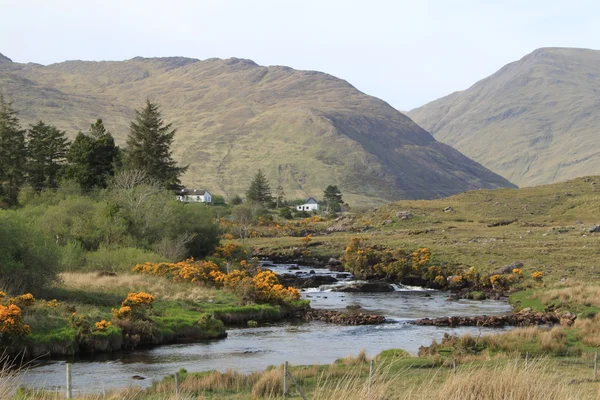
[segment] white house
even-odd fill
[[[310,197],[305,203],[306,204],[298,205],[296,210],[301,211],[315,211],[319,210],[319,206],[317,202],[314,198]]]
[[[200,203],[211,203],[212,199],[211,200],[211,195],[207,190],[193,189],[182,189],[176,192],[177,200],[184,202],[188,202],[193,203],[195,202]]]

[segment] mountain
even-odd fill
[[[600,173],[600,51],[595,50],[568,48],[542,48],[535,51],[518,61],[508,64],[491,76],[476,83],[467,90],[456,92],[407,113],[414,121],[432,133],[436,139],[452,146],[497,173],[520,186],[529,186],[562,181],[580,176]]]
[[[178,128],[174,145],[174,158],[189,168],[182,180],[184,184],[227,196],[243,194],[257,168],[262,169],[274,187],[281,183],[288,198],[322,197],[323,189],[330,184],[338,184],[346,199],[358,205],[404,198],[433,198],[479,188],[507,187],[511,184],[448,146],[439,142],[407,117],[379,99],[363,94],[345,81],[320,72],[296,70],[280,66],[262,67],[249,60],[235,58],[199,60],[179,57],[163,58],[137,58],[131,60],[98,62],[69,61],[51,65],[0,63],[0,93],[8,94],[24,125],[41,119],[66,130],[73,137],[78,130],[86,130],[95,118],[102,118],[119,143],[123,144],[136,108],[141,108],[146,98],[161,104],[164,119]]]

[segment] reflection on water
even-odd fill
[[[101,392],[107,389],[132,385],[147,386],[152,382],[183,368],[191,372],[199,371],[235,369],[248,372],[262,369],[288,361],[293,364],[323,364],[332,362],[336,359],[357,353],[364,348],[370,356],[391,348],[402,348],[416,355],[420,346],[430,344],[432,340],[440,340],[446,332],[455,334],[472,333],[487,333],[495,330],[472,327],[452,328],[442,328],[408,325],[405,321],[417,318],[457,315],[506,314],[510,309],[506,302],[489,300],[482,302],[464,300],[449,302],[443,293],[405,290],[388,293],[342,293],[318,291],[303,292],[303,297],[311,299],[312,307],[343,310],[348,305],[360,305],[364,310],[384,315],[392,322],[375,326],[339,326],[320,323],[283,323],[251,328],[229,330],[227,339],[201,343],[172,345],[121,353],[78,362],[73,365],[73,384],[76,390],[88,392]],[[65,373],[64,361],[48,361],[31,368],[22,375],[23,384],[36,387],[55,388],[64,385]],[[134,375],[141,375],[148,379],[140,381],[130,379]]]

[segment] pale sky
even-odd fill
[[[414,1],[394,0],[132,0],[0,0],[0,52],[14,61],[47,64],[69,60],[122,60],[134,57],[183,56],[202,59],[238,57],[251,59],[262,65],[286,65],[294,68],[323,71],[346,80],[365,93],[381,98],[400,110],[409,110],[457,90],[461,90],[539,47],[579,47],[600,49],[600,0],[508,0],[502,1],[446,0]]]

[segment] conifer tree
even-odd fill
[[[25,142],[25,130],[21,129],[16,113],[12,108],[11,104],[0,94],[0,203],[4,203],[10,206],[17,204],[17,199],[19,190],[25,182],[26,172],[26,158],[27,154]]]
[[[172,124],[164,124],[158,105],[147,100],[144,108],[140,111],[136,110],[136,119],[130,123],[130,131],[127,139],[126,158],[126,164],[129,169],[141,170],[145,172],[149,178],[160,182],[163,186],[174,189],[181,187],[179,177],[186,171],[187,167],[178,167],[172,156],[171,146],[177,129],[172,129]]]
[[[253,203],[257,203],[262,205],[266,205],[272,201],[271,190],[267,179],[260,169],[259,169],[253,178],[249,188],[246,193],[247,200]]]
[[[342,195],[339,189],[336,185],[328,185],[324,192],[324,201],[326,205],[328,211],[340,211],[342,203],[343,205]]]
[[[91,123],[88,136],[80,131],[68,150],[67,159],[69,164],[66,169],[65,176],[78,182],[83,189],[90,189],[95,187],[106,188],[108,178],[115,174],[115,169],[119,161],[119,148],[115,144],[113,137],[105,128],[101,119],[98,119],[93,125]]]
[[[61,169],[64,165],[65,159],[69,144],[66,133],[51,125],[47,125],[40,120],[37,124],[31,125],[27,135],[27,171],[29,184],[36,190],[40,191],[46,188],[53,188],[57,187],[57,178]]]

